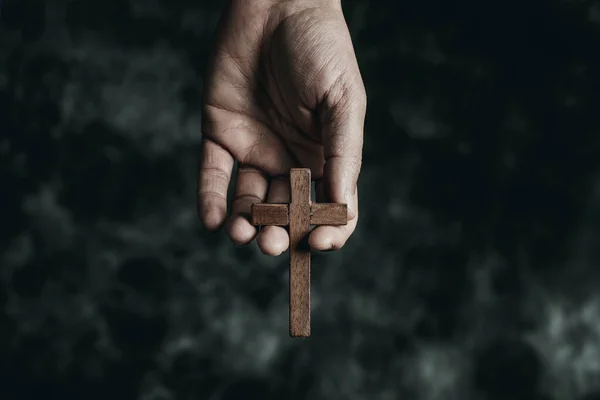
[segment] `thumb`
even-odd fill
[[[362,163],[362,153],[364,129],[364,123],[366,111],[366,95],[362,80],[356,84],[352,84],[338,78],[338,82],[327,94],[322,104],[322,136],[324,148],[325,163],[323,176],[326,193],[330,201],[337,203],[346,203],[348,207],[348,220],[353,219],[357,214],[355,199],[358,179]]]

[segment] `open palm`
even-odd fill
[[[309,167],[317,183],[317,201],[348,202],[350,222],[343,227],[319,227],[312,232],[309,241],[312,247],[321,250],[340,248],[355,228],[357,220],[357,203],[356,182],[360,168],[366,97],[349,34],[338,2],[318,7],[309,7],[301,1],[272,3],[267,7],[248,7],[249,2],[233,1],[220,24],[216,45],[205,84],[203,118],[203,147],[199,180],[199,214],[208,229],[217,229],[226,219],[227,193],[234,161],[239,161],[237,183],[227,230],[233,241],[239,244],[249,243],[256,236],[256,230],[248,221],[251,204],[257,202],[289,202],[289,182],[286,178],[291,167]],[[275,255],[285,251],[289,244],[287,232],[281,227],[267,227],[259,234],[258,243],[264,253]]]

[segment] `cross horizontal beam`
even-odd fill
[[[311,212],[310,221],[311,225],[347,225],[347,204],[331,203],[311,203]]]
[[[289,223],[289,208],[288,204],[264,203],[256,203],[252,205],[251,213],[252,217],[252,224],[256,226],[265,226],[269,225],[278,226],[287,226]],[[338,226],[347,224],[347,205],[335,203],[311,203],[310,225],[327,225]]]
[[[272,225],[275,226],[287,226],[289,223],[289,204],[283,204],[261,203],[259,204],[253,204],[251,210],[252,224],[256,226]]]

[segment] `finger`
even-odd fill
[[[356,228],[358,221],[358,209],[357,207],[355,217],[348,221],[348,224],[343,226],[319,226],[314,229],[309,236],[309,244],[312,249],[319,251],[330,251],[342,248]],[[358,206],[358,193],[355,191],[353,201],[356,206]],[[317,198],[317,202],[327,201]],[[319,188],[317,188],[317,193],[319,193]]]
[[[208,138],[203,138],[198,177],[197,206],[198,214],[204,226],[209,230],[215,230],[219,228],[225,220],[227,212],[227,192],[231,177],[234,162],[233,158],[229,152]]]
[[[268,184],[266,177],[256,168],[241,165],[238,169],[237,182],[232,207],[232,212],[227,225],[227,231],[232,241],[239,245],[247,244],[253,240],[256,235],[256,227],[250,224],[251,209],[252,203],[263,202],[267,192]]]
[[[325,162],[324,173],[325,189],[332,202],[348,204],[349,220],[357,216],[356,191],[357,184],[362,162],[362,155],[364,124],[366,109],[366,95],[362,83],[349,83],[340,80],[328,94],[324,103],[323,137]]]
[[[276,176],[284,174],[294,167],[294,161],[290,156],[289,152],[277,134],[271,130],[269,126],[250,117],[212,106],[206,104],[203,114],[203,130],[211,132],[211,136],[215,142],[222,144],[232,155],[238,161],[244,164],[253,165],[271,176]],[[237,133],[232,135],[233,131]]]
[[[275,256],[279,255],[288,249],[289,245],[289,235],[285,228],[278,226],[266,226],[258,233],[257,240],[258,245],[262,252],[267,255]],[[269,203],[289,203],[290,193],[290,184],[288,179],[281,178],[271,179],[267,201]]]

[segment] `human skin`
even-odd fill
[[[249,244],[255,237],[261,250],[267,255],[279,255],[289,247],[289,235],[283,227],[266,226],[258,232],[249,220],[251,205],[256,202],[289,203],[289,169],[299,167],[310,168],[316,183],[316,198],[318,202],[348,203],[348,224],[344,226],[319,226],[308,236],[311,249],[322,251],[340,249],[355,230],[358,219],[358,203],[357,182],[361,166],[364,124],[366,109],[366,94],[340,0],[230,0],[219,24],[214,47],[204,85],[202,133],[203,137],[198,183],[198,213],[205,227],[214,231],[226,223],[226,230],[233,242],[239,245]],[[227,218],[227,195],[235,160],[240,163],[229,218]]]

